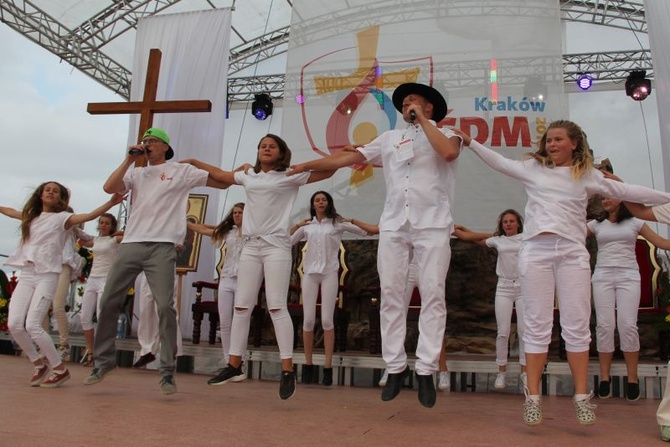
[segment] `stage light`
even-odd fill
[[[256,94],[255,99],[252,104],[252,113],[256,119],[260,120],[264,120],[272,114],[273,109],[273,105],[271,97],[265,93],[260,94]]]
[[[577,85],[582,91],[586,91],[590,89],[593,84],[593,79],[590,75],[586,74],[583,74],[578,77],[576,81]]]
[[[630,73],[625,83],[625,87],[626,95],[637,101],[641,101],[647,98],[652,91],[651,80],[646,79],[646,70],[635,70]]]
[[[304,95],[300,94],[298,94],[297,96],[296,94],[295,100],[297,104],[304,104],[305,100],[305,99]]]

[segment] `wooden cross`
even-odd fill
[[[144,90],[144,96],[142,101],[134,101],[119,103],[114,102],[102,103],[88,103],[87,112],[94,115],[101,114],[140,114],[140,122],[137,141],[140,142],[145,131],[152,126],[154,113],[179,113],[202,112],[210,112],[212,106],[210,100],[185,100],[157,101],[156,98],[162,53],[158,48],[150,50]],[[142,166],[146,162],[142,161]]]

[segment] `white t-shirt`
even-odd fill
[[[226,253],[220,276],[232,278],[237,277],[239,260],[243,245],[243,239],[237,226],[233,226],[231,230],[227,233],[225,237]]]
[[[608,197],[632,202],[657,204],[670,202],[670,193],[663,192],[644,187],[606,179],[601,172],[593,168],[576,181],[572,177],[571,167],[560,167],[548,168],[533,159],[519,161],[508,159],[473,140],[469,147],[488,165],[493,169],[517,179],[524,185],[528,198],[525,210],[526,221],[524,227],[523,240],[528,240],[544,232],[552,233],[581,244],[585,244],[586,232],[586,211],[589,197],[598,194]]]
[[[518,255],[522,238],[522,233],[511,236],[496,236],[486,239],[485,243],[489,247],[494,248],[498,251],[496,269],[496,273],[499,278],[514,280],[518,280]]]
[[[341,222],[333,223],[333,219],[329,218],[324,218],[320,223],[315,216],[310,223],[299,228],[291,237],[291,244],[295,244],[302,240],[307,240],[307,247],[303,262],[303,269],[304,273],[316,273],[323,274],[339,270],[339,265],[338,254],[342,236],[345,231],[353,233],[361,236],[367,235],[366,231],[351,223],[347,222]]]
[[[410,125],[405,129],[398,129],[385,132],[370,143],[358,149],[370,163],[382,163],[386,188],[386,198],[379,225],[381,231],[393,231],[398,229],[408,220],[414,229],[441,228],[449,230],[453,227],[452,209],[457,161],[446,162],[433,148],[420,126]],[[406,159],[402,155],[402,147],[412,145],[412,156]],[[456,136],[450,129],[442,128],[441,132],[448,137]]]
[[[48,212],[43,212],[31,222],[29,239],[24,242],[20,242],[18,247],[5,263],[6,265],[22,269],[32,263],[36,273],[60,273],[63,265],[63,252],[65,244],[70,240],[70,231],[65,229],[65,223],[73,213],[66,212],[54,213]]]
[[[89,277],[106,277],[116,257],[119,244],[115,236],[100,236],[94,238],[94,241],[92,249],[93,255],[93,263]]]
[[[132,190],[130,214],[126,226],[122,243],[145,242],[169,242],[175,244],[182,244],[187,232],[186,217],[189,191],[194,187],[206,185],[208,173],[189,164],[167,162],[156,166],[137,167],[127,171],[123,179],[126,189]]]
[[[236,172],[234,177],[235,183],[244,186],[246,194],[246,203],[243,214],[243,220],[242,233],[244,237],[259,237],[275,246],[290,249],[290,214],[298,193],[299,187],[307,183],[311,173],[305,172],[291,176],[287,176],[285,171],[274,171],[254,173],[251,169],[248,173]]]
[[[652,211],[657,221],[663,223],[670,223],[670,203],[666,203],[668,204],[660,205],[652,207]]]
[[[601,267],[621,267],[639,270],[635,250],[636,240],[641,228],[645,224],[642,220],[635,218],[630,218],[617,223],[612,222],[606,219],[601,222],[594,220],[588,221],[587,226],[596,238],[598,249],[596,268]]]

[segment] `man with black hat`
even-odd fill
[[[386,201],[380,221],[378,264],[381,288],[381,311],[382,351],[389,375],[382,391],[382,401],[393,400],[400,391],[402,383],[409,373],[404,345],[406,330],[406,315],[408,304],[403,298],[409,263],[413,254],[419,266],[419,287],[422,303],[419,324],[420,333],[416,353],[415,371],[419,389],[418,396],[422,406],[433,407],[436,397],[433,375],[436,371],[446,324],[445,282],[451,255],[449,240],[453,228],[452,209],[456,163],[463,143],[451,130],[439,128],[435,125],[447,115],[447,103],[437,90],[424,84],[406,83],[397,87],[393,94],[393,103],[407,124],[405,128],[386,131],[368,144],[355,149],[351,147],[327,157],[294,166],[290,174],[311,170],[318,171],[335,169],[365,162],[382,164],[386,187]]]
[[[189,164],[165,163],[175,155],[165,130],[153,127],[145,131],[141,144],[130,146],[128,153],[121,165],[110,175],[102,188],[106,191],[124,192],[130,190],[132,207],[116,259],[109,272],[102,298],[94,345],[95,368],[84,381],[85,385],[97,384],[116,368],[116,351],[115,342],[119,309],[139,273],[144,271],[155,300],[159,317],[159,328],[161,347],[159,370],[162,376],[160,387],[162,394],[173,394],[177,391],[174,379],[175,357],[177,350],[177,324],[173,290],[176,256],[175,245],[182,243],[186,234],[186,212],[189,192],[193,187],[209,185],[208,173]],[[140,158],[146,158],[147,166],[130,168]]]

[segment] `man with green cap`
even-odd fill
[[[175,245],[182,243],[186,234],[185,212],[187,208],[189,191],[194,187],[209,185],[208,173],[189,164],[165,162],[175,156],[169,137],[163,129],[152,127],[146,131],[140,144],[130,146],[128,153],[119,167],[113,171],[103,186],[104,191],[130,192],[131,209],[116,259],[110,270],[102,297],[94,345],[95,367],[90,375],[84,380],[84,384],[91,385],[98,383],[117,367],[115,341],[119,311],[129,289],[140,272],[144,271],[155,300],[159,317],[159,329],[161,345],[159,370],[161,374],[160,389],[163,394],[173,394],[177,390],[174,375],[177,346],[177,323],[173,291],[176,257]],[[148,166],[130,168],[135,162],[144,158]]]

